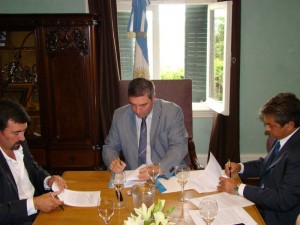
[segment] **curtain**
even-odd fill
[[[104,140],[109,132],[114,111],[118,106],[118,85],[120,78],[120,57],[118,37],[117,20],[117,6],[116,1],[112,0],[88,0],[89,6],[89,12],[92,13],[98,14],[100,18],[99,27],[98,25],[97,51],[96,51],[99,57],[99,62],[95,62],[96,66],[98,66],[99,72],[99,92],[100,104],[99,108],[100,118],[100,125],[101,129],[100,134],[100,142],[104,144]]]
[[[226,116],[216,113],[214,115],[212,128],[209,147],[208,158],[209,160],[209,152],[212,152],[223,169],[226,163],[229,159],[234,162],[240,162],[239,135],[239,105],[240,75],[240,10],[241,12],[240,0],[232,0],[233,4],[232,13],[232,48],[231,46],[232,54],[231,70],[230,89],[230,115]]]

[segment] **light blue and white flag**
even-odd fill
[[[148,53],[147,40],[147,32],[148,26],[146,16],[146,11],[147,7],[150,3],[150,0],[132,0],[132,9],[130,18],[128,24],[127,30],[130,37],[135,37],[136,39],[135,47],[134,70],[133,78],[139,77],[143,77],[150,80],[149,69]]]

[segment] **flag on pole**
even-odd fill
[[[150,0],[132,0],[132,9],[127,29],[129,37],[135,37],[136,39],[135,45],[134,64],[134,69],[133,76],[134,78],[139,77],[143,77],[150,80],[149,69],[148,53],[147,40],[147,32],[148,26],[146,16],[146,11],[147,7],[150,3]]]

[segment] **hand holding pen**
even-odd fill
[[[241,167],[239,163],[232,162],[231,163],[230,158],[227,163],[225,165],[225,171],[226,175],[230,178],[232,178],[234,173],[238,173],[241,169]]]
[[[125,168],[126,167],[126,163],[122,161],[118,156],[117,158],[110,163],[110,167],[109,167],[112,172],[117,173],[118,173],[122,172]]]
[[[44,212],[49,212],[52,210],[56,209],[58,206],[63,210],[62,206],[63,202],[64,201],[59,200],[57,196],[61,191],[56,191],[58,192],[52,192],[41,195],[33,198],[33,200],[34,208],[39,211]]]
[[[53,192],[52,188],[50,194],[50,195],[52,198],[56,198],[56,199],[60,200],[57,195],[59,194],[57,192]],[[64,210],[63,206],[61,205],[59,205],[60,209]]]
[[[229,178],[233,177],[232,176],[232,173],[231,168],[232,170],[231,163],[230,159],[228,159],[228,164],[229,174]]]

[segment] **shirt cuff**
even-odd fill
[[[26,202],[27,202],[27,210],[28,216],[32,215],[37,213],[37,211],[34,206],[33,198],[28,198]]]
[[[243,196],[243,192],[246,185],[246,184],[241,183],[238,190],[238,195]]]
[[[52,176],[47,176],[44,180],[44,186],[45,190],[50,190],[51,188],[52,187],[48,186],[48,181],[51,177]]]
[[[244,170],[244,165],[241,163],[239,163],[241,167],[240,171],[237,173],[242,174],[243,174]]]

